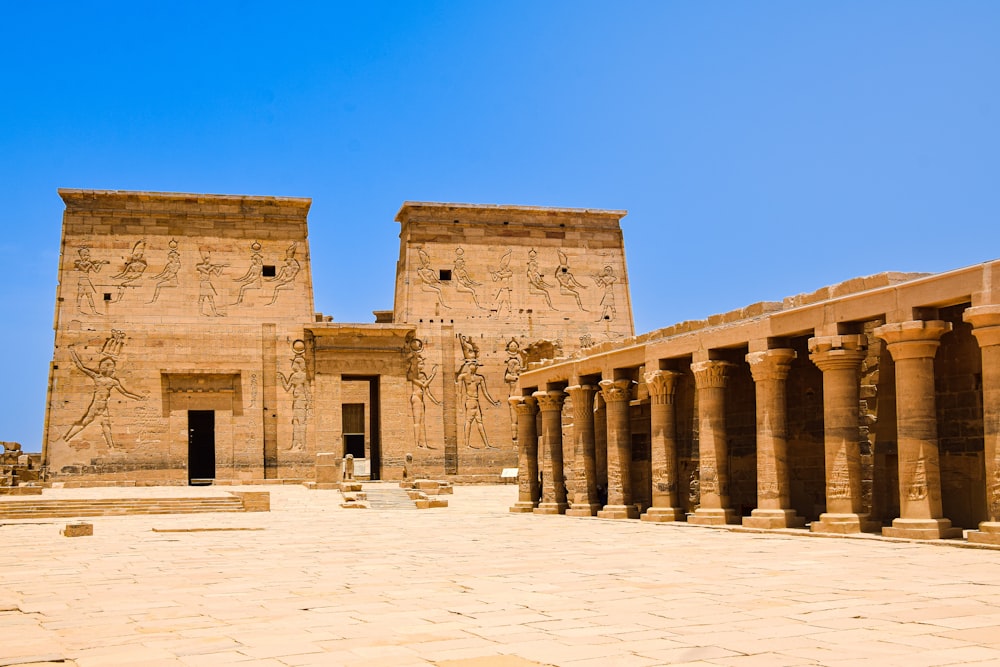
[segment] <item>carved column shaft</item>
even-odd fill
[[[684,517],[684,512],[678,505],[678,479],[676,429],[676,417],[674,399],[677,382],[682,374],[671,371],[657,370],[646,374],[644,378],[650,397],[651,457],[652,479],[652,505],[641,519],[649,521],[673,521]]]
[[[540,498],[538,476],[538,442],[536,426],[536,414],[537,410],[536,401],[533,397],[515,396],[508,400],[514,407],[517,418],[518,440],[518,479],[519,495],[517,503],[509,509],[513,512],[532,512]]]
[[[882,531],[891,536],[934,538],[956,536],[949,520],[943,518],[941,490],[933,362],[941,336],[951,330],[951,324],[943,321],[913,321],[883,325],[873,332],[885,341],[895,365],[900,518],[893,521],[893,528]]]
[[[606,403],[603,397],[603,393],[599,388],[595,397],[593,418],[595,447],[595,462],[597,486],[603,493],[599,492],[599,498],[602,494],[606,498],[608,486],[608,465],[607,452],[608,448],[607,437],[607,414]]]
[[[725,361],[711,360],[691,364],[696,386],[698,408],[699,442],[700,506],[687,521],[698,524],[725,524],[735,520],[729,494],[729,463],[726,427],[726,414],[725,395],[729,374],[733,364]]]
[[[574,447],[574,456],[576,463],[576,474],[570,509],[566,513],[570,515],[585,516],[593,516],[600,508],[597,490],[594,409],[594,398],[599,389],[591,385],[575,385],[567,388],[566,392],[571,398],[574,418],[573,425]]]
[[[566,492],[563,462],[562,423],[562,411],[565,395],[562,390],[537,391],[532,395],[538,402],[542,424],[542,500],[534,512],[545,514],[556,514],[564,512],[566,508]]]
[[[631,476],[631,432],[629,414],[630,388],[633,381],[626,379],[618,380],[601,380],[600,385],[606,405],[607,419],[608,502],[605,508],[597,514],[604,518],[637,518],[637,510],[632,503]]]
[[[987,521],[979,523],[979,532],[970,532],[968,539],[973,542],[1000,544],[1000,305],[971,307],[965,311],[964,319],[974,326],[973,332],[980,346],[982,358],[982,379],[984,446]]]

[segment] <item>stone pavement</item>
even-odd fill
[[[507,513],[517,494],[516,486],[457,487],[448,509],[417,511],[340,509],[340,493],[287,486],[242,487],[272,491],[271,513],[112,517],[95,518],[93,537],[63,538],[58,531],[68,520],[7,522],[0,527],[0,666],[50,661],[83,667],[106,665],[263,666],[327,665],[479,667],[701,665],[889,665],[1000,664],[1000,552],[868,539],[838,539],[738,532],[693,526]],[[47,497],[161,494],[164,489],[46,490]],[[219,494],[219,489],[191,489],[183,494]]]

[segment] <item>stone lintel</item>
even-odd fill
[[[898,518],[893,520],[892,527],[886,527],[882,529],[883,536],[888,537],[915,539],[947,539],[962,538],[963,530],[957,527],[953,527],[950,520],[945,518],[929,519],[908,519]]]
[[[742,526],[750,528],[766,529],[799,528],[804,527],[805,523],[805,518],[797,515],[795,510],[789,509],[785,510],[781,509],[755,509],[751,511],[751,516],[742,518]]]

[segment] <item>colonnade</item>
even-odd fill
[[[756,506],[748,516],[738,517],[731,501],[727,421],[726,388],[735,364],[708,351],[702,359],[646,359],[642,379],[649,396],[651,503],[640,519],[647,521],[680,521],[707,525],[736,524],[765,529],[802,527],[806,522],[791,506],[788,442],[786,382],[797,352],[789,347],[769,347],[763,342],[744,356],[754,383],[756,412]],[[881,530],[887,536],[927,539],[961,537],[962,533],[943,513],[933,362],[942,336],[953,328],[949,321],[917,319],[878,326],[872,334],[883,341],[895,365],[899,514],[885,529],[864,512],[859,424],[860,375],[869,340],[866,334],[821,335],[808,338],[808,359],[822,372],[825,509],[809,527],[813,532],[850,533]],[[554,383],[550,369],[543,389],[510,398],[517,414],[520,454],[519,499],[510,510],[622,519],[640,516],[632,497],[630,400],[634,397],[636,368],[611,368],[596,376],[572,376],[574,366],[566,363],[567,376]],[[982,354],[983,428],[988,519],[968,539],[1000,544],[1000,306],[968,307],[963,318],[971,324]],[[700,504],[688,515],[679,501],[680,490],[675,393],[681,373],[673,369],[689,362],[696,390]],[[573,411],[572,443],[562,443],[562,409],[565,396],[571,396]],[[575,472],[568,495],[564,484],[563,445],[572,446]],[[606,503],[600,505],[598,491],[602,466],[606,467]],[[606,441],[606,463],[602,462],[600,440]],[[540,433],[536,432],[536,413],[541,412]],[[538,483],[538,467],[543,471],[541,489]]]

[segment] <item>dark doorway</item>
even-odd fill
[[[342,404],[342,430],[344,439],[345,455],[350,454],[356,459],[366,458],[365,443],[365,403],[356,404]]]
[[[194,485],[211,483],[215,476],[215,428],[214,410],[188,410],[188,472],[189,484]]]
[[[362,457],[364,453],[365,432],[367,433],[369,445],[368,458],[370,466],[370,480],[381,480],[380,473],[381,464],[380,417],[380,376],[345,376],[341,378],[346,381],[367,381],[369,385],[369,417],[366,431],[364,427],[364,414],[362,409],[360,417],[362,424],[361,429],[355,426],[350,429],[356,432],[350,435],[347,422],[348,418],[346,409],[352,404],[342,405],[344,417],[345,455],[349,452],[358,458],[355,449],[359,447]],[[352,419],[358,419],[356,412]],[[360,437],[356,434],[360,430]]]

